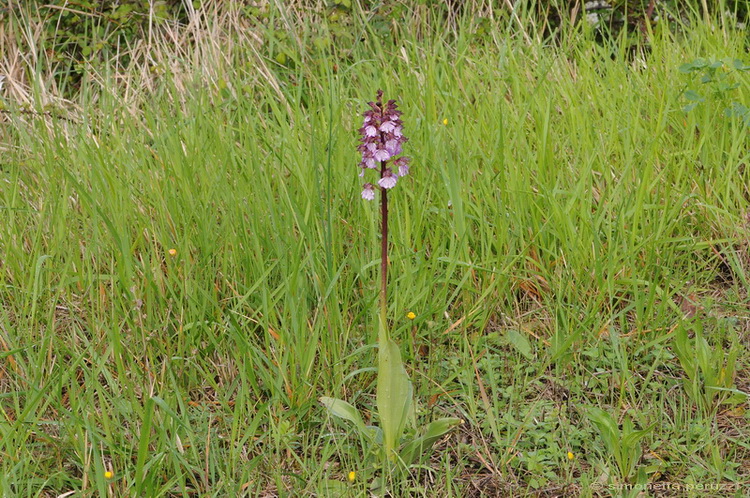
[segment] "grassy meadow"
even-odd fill
[[[527,17],[439,17],[419,7],[384,35],[362,12],[353,15],[351,40],[332,39],[325,16],[270,7],[270,30],[252,29],[236,11],[195,11],[187,24],[155,24],[138,43],[117,47],[88,62],[49,60],[44,32],[22,14],[8,16],[0,36],[0,217],[0,497],[96,496],[366,496],[375,477],[387,478],[391,496],[741,496],[750,495],[750,242],[750,84],[748,34],[719,19],[650,28],[647,38],[624,34],[604,43],[583,23],[546,37]],[[361,200],[357,141],[363,113],[379,88],[400,104],[412,171],[390,192],[389,321],[413,385],[419,425],[440,417],[459,417],[465,422],[437,442],[424,459],[399,474],[384,476],[351,426],[329,414],[317,399],[328,395],[349,401],[374,425],[380,240],[378,203]]]

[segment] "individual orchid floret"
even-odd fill
[[[360,166],[364,169],[374,169],[377,167],[377,163],[373,157],[366,157],[361,161]]]
[[[386,133],[390,133],[394,131],[396,127],[396,126],[393,121],[384,121],[380,126],[379,130],[382,132]]]
[[[363,189],[361,195],[363,199],[368,200],[374,200],[375,196],[375,187],[371,183],[368,183],[364,184]]]
[[[391,139],[385,143],[385,147],[388,152],[391,156],[395,156],[401,153],[402,149],[400,141],[395,139]]]
[[[391,155],[387,149],[383,148],[379,149],[377,149],[373,154],[373,158],[377,161],[382,163],[388,161],[391,157]]]
[[[375,169],[379,174],[377,185],[384,191],[393,188],[396,184],[399,177],[409,174],[409,158],[401,155],[403,151],[403,144],[409,139],[403,135],[402,112],[397,109],[396,101],[392,99],[383,104],[383,93],[380,89],[377,93],[376,101],[368,103],[369,109],[363,113],[364,121],[359,131],[361,138],[357,150],[361,153],[360,170],[360,177],[365,175],[367,169]],[[362,198],[368,200],[374,200],[376,185],[367,182],[363,187]]]
[[[386,169],[378,183],[379,186],[385,189],[389,189],[394,187],[397,182],[398,176],[392,172],[390,168]]]
[[[398,176],[401,177],[408,175],[409,171],[409,166],[410,158],[405,156],[401,156],[394,161],[394,165],[398,168]]]

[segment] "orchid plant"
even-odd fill
[[[380,427],[366,426],[358,410],[346,401],[323,396],[319,399],[332,415],[342,418],[352,423],[369,446],[369,450],[379,455],[382,462],[384,474],[397,469],[405,469],[416,461],[441,437],[463,421],[457,418],[442,418],[431,423],[406,441],[404,435],[408,419],[414,420],[413,399],[413,388],[402,362],[400,348],[390,335],[387,320],[388,222],[388,192],[396,186],[399,180],[409,173],[410,158],[401,154],[403,145],[408,140],[403,134],[402,114],[394,99],[383,103],[383,91],[378,90],[376,101],[368,103],[369,109],[364,112],[364,124],[359,130],[361,143],[357,148],[361,154],[360,177],[364,177],[368,170],[373,170],[380,176],[376,183],[364,183],[361,197],[371,202],[379,189],[381,206],[381,278],[378,341],[377,393],[376,397],[377,411],[380,421]],[[373,481],[371,488],[374,492],[381,488],[383,481],[379,479]]]

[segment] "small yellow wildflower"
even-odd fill
[[[169,255],[174,257],[175,256],[177,255],[177,250],[173,248],[172,248],[168,250]]]
[[[414,320],[416,318],[416,314],[414,312],[410,311],[406,315],[409,320]]]
[[[107,479],[111,479],[114,475],[111,471],[107,471],[104,473],[104,477]]]
[[[350,471],[347,476],[349,481],[352,482],[354,482],[356,478],[356,474],[354,471]]]
[[[446,125],[448,124],[448,120],[446,117],[443,121],[443,124]]]
[[[570,460],[573,460],[575,457],[573,453],[572,452],[568,452],[567,454],[567,458]]]

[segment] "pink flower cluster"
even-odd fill
[[[361,137],[358,149],[362,154],[362,159],[358,166],[362,169],[359,177],[363,177],[366,169],[379,169],[380,177],[377,183],[382,189],[390,189],[396,185],[398,178],[408,174],[410,158],[403,156],[398,157],[402,152],[402,144],[408,140],[402,133],[401,111],[398,111],[395,100],[390,100],[384,105],[382,101],[383,91],[378,90],[376,102],[369,102],[370,109],[363,113],[364,119],[363,127],[359,129]],[[368,200],[373,200],[375,196],[375,185],[366,182],[363,187],[362,198]],[[387,166],[390,161],[393,167]]]

